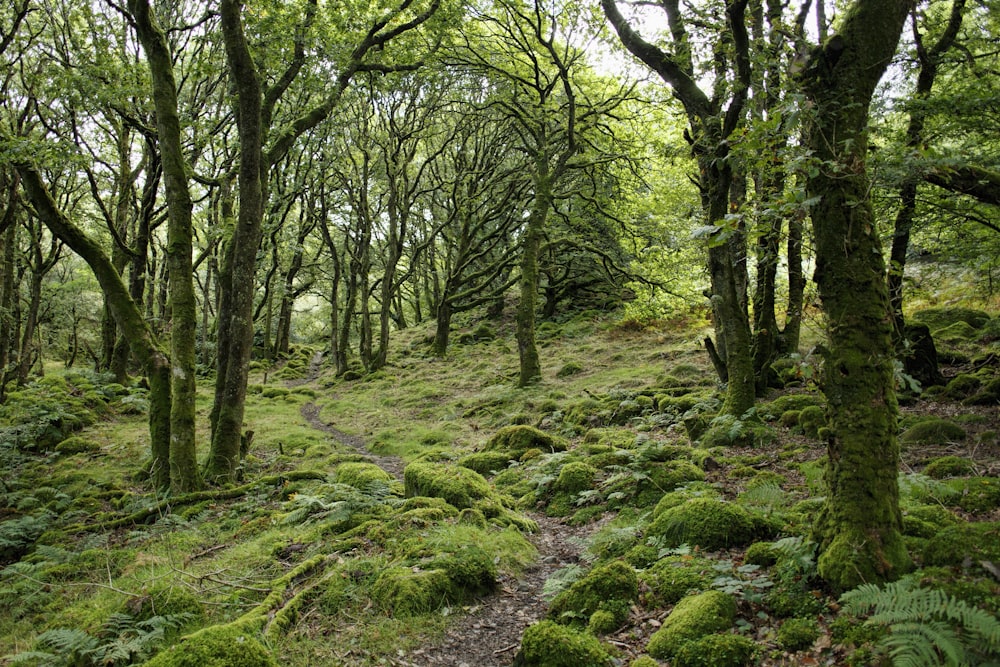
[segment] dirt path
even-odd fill
[[[558,569],[577,563],[583,550],[584,539],[594,530],[594,526],[574,527],[543,515],[529,514],[539,525],[539,531],[527,537],[538,550],[538,559],[517,579],[506,577],[501,578],[499,591],[466,607],[466,613],[457,617],[442,639],[432,644],[392,658],[390,664],[409,667],[448,666],[453,667],[506,667],[511,665],[520,645],[521,636],[525,628],[543,617],[547,609],[547,603],[542,596],[543,583]],[[300,412],[313,428],[328,434],[338,442],[350,447],[366,458],[402,480],[404,464],[400,458],[372,454],[361,438],[347,434],[322,421],[315,403],[306,403]]]

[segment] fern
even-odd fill
[[[920,587],[915,580],[905,579],[882,587],[866,584],[844,594],[841,599],[847,613],[859,616],[870,614],[865,624],[885,626],[890,633],[879,642],[886,649],[895,667],[935,667],[941,665],[960,667],[967,665],[995,664],[1000,657],[1000,621],[988,613],[938,589]]]

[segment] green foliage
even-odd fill
[[[990,512],[1000,506],[1000,478],[994,477],[971,477],[971,478],[947,480],[946,485],[956,492],[958,499],[957,503],[963,510],[975,514],[982,514]]]
[[[693,592],[701,592],[708,589],[714,577],[714,569],[712,561],[688,555],[689,556],[665,556],[656,561],[650,568],[640,573],[639,579],[642,584],[644,605],[648,607],[667,607],[676,603]]]
[[[990,614],[936,589],[922,587],[910,577],[881,587],[866,584],[844,594],[841,598],[846,613],[858,616],[868,615],[865,624],[887,627],[888,633],[879,643],[887,650],[895,667],[932,667],[944,664],[951,665],[980,664],[1000,658],[1000,622]]]
[[[125,612],[111,615],[95,636],[82,630],[61,628],[44,632],[35,639],[35,650],[6,657],[10,664],[31,664],[41,667],[116,667],[141,663],[149,658],[162,647],[170,633],[187,624],[192,616],[187,613],[151,617],[139,619]]]
[[[50,526],[55,518],[55,514],[48,511],[42,511],[37,513],[26,515],[16,519],[8,519],[0,523],[0,563],[17,560],[29,551],[36,541]]]
[[[363,491],[351,485],[339,483],[320,485],[312,489],[310,493],[298,493],[282,506],[286,513],[282,520],[283,524],[307,524],[317,522],[338,525],[340,530],[346,530],[352,522],[356,522],[359,515],[374,513],[382,510],[391,497],[391,490],[385,481],[372,479]]]

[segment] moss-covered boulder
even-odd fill
[[[372,601],[381,609],[397,617],[406,617],[429,613],[436,610],[452,601],[452,583],[446,571],[438,568],[422,569],[415,567],[396,566],[384,570],[375,581],[371,590]]]
[[[759,541],[750,545],[744,555],[744,563],[764,567],[772,567],[779,559],[781,554],[779,550],[775,547],[773,542],[765,541]]]
[[[334,472],[334,478],[337,483],[345,484],[364,491],[374,483],[388,484],[395,480],[392,475],[375,464],[364,462],[345,462],[338,465]]]
[[[527,450],[536,449],[549,453],[567,450],[567,443],[562,439],[528,425],[513,425],[503,427],[492,436],[485,445],[485,451],[500,451],[508,453],[512,459],[519,459]]]
[[[661,500],[665,493],[669,493],[684,485],[705,480],[705,472],[687,460],[671,460],[664,462],[649,461],[642,466],[638,475],[624,473],[609,480],[602,489],[609,498],[609,506],[615,508],[624,505],[639,507],[653,507]]]
[[[487,476],[505,470],[514,459],[510,453],[501,451],[485,451],[481,452],[477,452],[464,456],[457,461],[457,465],[473,470],[482,475]]]
[[[667,607],[676,603],[690,594],[708,590],[717,573],[711,560],[696,557],[676,556],[668,556],[658,560],[647,569],[639,574],[642,592],[643,605],[650,608]]]
[[[278,667],[277,661],[255,636],[232,625],[222,625],[207,628],[187,637],[179,643],[160,653],[143,665],[147,667]]]
[[[420,496],[431,496],[443,499],[456,508],[461,509],[471,507],[479,500],[489,497],[491,493],[490,485],[480,474],[467,468],[423,461],[414,461],[404,469],[405,496],[409,497]]]
[[[966,439],[966,432],[962,427],[950,421],[940,418],[932,417],[917,422],[901,434],[900,441],[905,444],[926,445],[937,445],[960,441]]]
[[[817,406],[807,406],[801,410],[798,416],[798,425],[809,438],[819,438],[819,430],[827,425],[826,414],[824,408]]]
[[[811,393],[794,393],[780,396],[772,401],[763,404],[758,407],[758,414],[762,419],[770,421],[776,420],[788,411],[800,411],[808,407],[818,407],[823,408],[825,402],[822,396]]]
[[[812,646],[821,633],[820,627],[814,618],[792,618],[785,621],[778,629],[777,638],[778,645],[787,651],[794,652],[804,650]]]
[[[954,345],[960,345],[964,343],[970,343],[978,340],[978,333],[975,327],[963,321],[960,321],[932,332],[935,340],[941,343],[946,343]]]
[[[774,430],[756,418],[746,419],[740,419],[732,415],[722,414],[712,420],[708,428],[699,440],[700,446],[705,448],[724,447],[761,447],[773,442],[776,436]]]
[[[982,379],[976,375],[970,374],[960,374],[949,380],[940,396],[946,398],[956,400],[963,400],[976,395],[979,391],[982,384]]]
[[[1000,507],[1000,478],[992,477],[972,477],[947,480],[945,484],[959,493],[957,504],[961,509],[974,514],[984,514]]]
[[[938,480],[968,475],[974,472],[974,465],[971,460],[963,457],[949,455],[933,459],[927,464],[924,470],[924,474],[934,479]]]
[[[715,633],[685,643],[680,646],[671,662],[672,667],[745,667],[754,664],[754,657],[758,650],[758,646],[753,640],[745,636],[731,633]]]
[[[985,326],[990,319],[990,315],[982,311],[959,307],[941,307],[922,309],[911,314],[911,319],[926,324],[933,333],[959,322],[963,323],[974,329],[979,329]]]
[[[992,522],[982,522],[980,523],[962,523],[945,529],[930,538],[924,549],[923,560],[925,566],[959,566],[968,560],[974,564],[981,561],[1000,562],[1000,523]]]
[[[736,603],[733,597],[720,591],[714,590],[683,598],[673,609],[660,628],[652,636],[647,646],[648,655],[658,659],[665,660],[672,659],[684,644],[712,634],[730,629],[735,621],[736,611]]]
[[[969,396],[961,401],[963,405],[972,406],[991,406],[1000,404],[1000,378],[994,378],[985,382],[982,386]]]
[[[588,633],[578,631],[570,627],[561,625],[549,620],[543,620],[527,628],[522,637],[520,650],[514,662],[519,667],[610,667],[613,663],[611,654],[600,640]]]
[[[685,543],[708,551],[744,546],[751,543],[755,539],[757,526],[753,516],[744,508],[736,504],[709,498],[696,498],[666,510],[659,514],[648,527],[647,532],[649,536],[662,538],[664,546],[675,547]]]
[[[558,476],[553,485],[554,491],[572,494],[593,488],[594,482],[598,472],[595,468],[586,463],[579,461],[571,461],[562,466]]]
[[[664,494],[657,503],[652,512],[652,518],[655,519],[669,509],[683,504],[689,500],[700,498],[716,499],[720,498],[720,492],[716,487],[704,482],[696,482],[685,485],[674,491]]]
[[[903,510],[903,534],[913,537],[932,538],[944,529],[958,524],[961,520],[948,509],[938,504],[929,504],[927,505],[910,505]]]
[[[56,445],[55,450],[58,453],[64,455],[71,455],[85,453],[98,453],[101,449],[101,444],[90,439],[80,436],[73,436],[63,440]]]
[[[585,627],[595,612],[602,611],[608,612],[612,615],[614,628],[620,627],[627,617],[631,604],[638,599],[638,578],[632,567],[623,561],[615,560],[595,567],[583,578],[573,583],[570,588],[562,592],[553,599],[549,609],[549,617],[555,621]]]

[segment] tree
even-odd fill
[[[751,335],[739,267],[744,234],[729,216],[733,174],[729,139],[742,121],[750,80],[749,41],[746,25],[746,0],[731,0],[725,4],[725,25],[717,28],[716,41],[711,50],[715,79],[711,95],[705,93],[699,85],[699,73],[695,61],[696,49],[688,29],[688,19],[701,17],[686,17],[678,0],[667,0],[662,4],[670,27],[671,49],[667,51],[644,39],[625,19],[614,0],[601,0],[603,11],[626,49],[661,77],[684,107],[690,126],[687,136],[698,164],[698,180],[705,223],[701,231],[708,240],[708,264],[711,281],[710,299],[715,317],[717,353],[708,345],[722,377],[728,383],[723,412],[741,416],[754,405],[755,383],[751,353]]]
[[[898,577],[910,564],[901,533],[902,522],[898,501],[898,473],[897,408],[894,388],[892,331],[884,262],[870,198],[870,184],[866,167],[868,114],[873,93],[894,54],[911,3],[906,0],[860,0],[852,4],[835,34],[811,53],[802,76],[803,87],[813,108],[807,139],[816,167],[806,186],[814,202],[811,213],[816,252],[816,279],[826,319],[828,347],[824,352],[823,391],[827,398],[831,429],[828,439],[827,499],[815,529],[822,550],[818,563],[820,575],[839,591],[867,582],[880,582]]]

